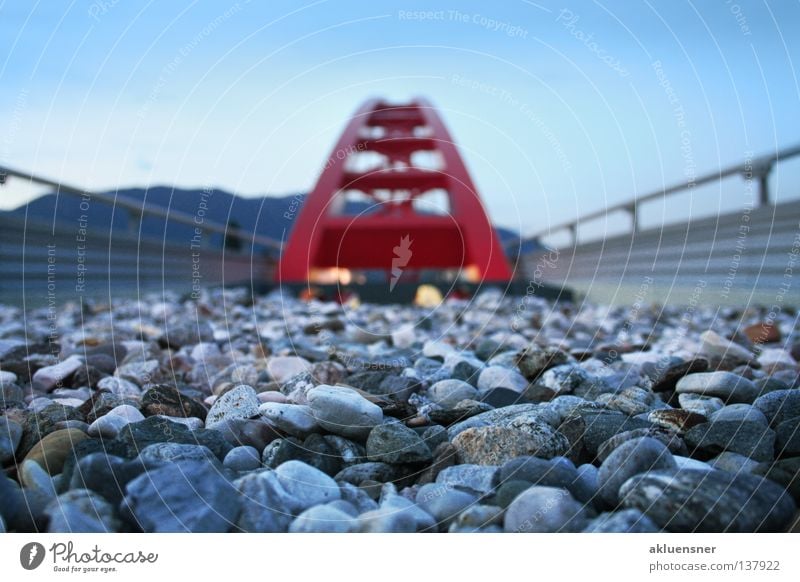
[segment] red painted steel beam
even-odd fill
[[[360,107],[346,126],[313,190],[302,207],[276,272],[278,281],[293,283],[306,282],[312,269],[335,267],[349,269],[390,270],[399,244],[404,239],[411,241],[405,269],[446,269],[468,268],[480,281],[507,282],[512,275],[501,246],[459,153],[437,112],[426,100],[418,99],[407,104],[391,105],[379,100],[370,100]],[[388,199],[375,200],[381,211],[352,216],[336,215],[333,201],[345,190],[360,190],[369,194],[379,191],[390,192]],[[416,212],[410,200],[432,189],[442,189],[447,193],[451,213],[445,217]],[[358,173],[346,171],[342,153],[375,151],[385,157],[385,166],[369,172]],[[411,155],[417,151],[437,151],[444,162],[443,170],[426,170],[409,166]],[[420,127],[427,129],[424,137],[415,130]]]

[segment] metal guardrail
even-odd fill
[[[127,210],[131,219],[132,233],[138,233],[142,216],[147,215],[187,225],[198,226],[195,217],[189,214],[160,207],[147,206],[142,202],[126,197],[97,192],[92,192],[73,186],[29,173],[0,166],[0,184],[4,184],[11,177],[54,188],[56,192],[79,197],[87,196],[94,200]],[[240,228],[236,228],[204,219],[202,226],[204,234],[210,232],[237,237],[243,240],[250,240],[255,244],[280,250],[282,246],[282,242]]]
[[[731,176],[740,175],[748,179],[758,179],[759,206],[767,206],[770,202],[768,183],[768,178],[773,166],[780,161],[800,155],[800,144],[776,152],[755,158],[749,162],[732,166],[665,188],[635,197],[631,200],[609,206],[603,209],[595,211],[572,220],[548,227],[525,238],[529,239],[540,239],[562,230],[569,230],[573,244],[577,244],[578,226],[583,223],[600,218],[614,212],[624,211],[631,215],[632,232],[637,232],[639,228],[638,219],[638,209],[644,203],[659,199],[688,190],[692,188],[724,179]]]

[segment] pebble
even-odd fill
[[[156,464],[169,462],[186,461],[192,460],[197,461],[213,461],[217,459],[209,448],[202,445],[188,443],[186,444],[171,442],[163,442],[161,443],[155,443],[147,446],[139,452],[138,458],[146,464]]]
[[[659,531],[659,527],[647,516],[640,511],[632,508],[613,512],[604,513],[593,519],[583,531],[585,533],[655,533]]]
[[[306,405],[297,405],[273,402],[267,402],[258,407],[259,413],[278,429],[290,435],[303,438],[313,433],[321,431],[318,424],[310,407]]]
[[[223,462],[224,467],[234,471],[242,472],[255,470],[261,466],[261,455],[255,447],[249,446],[240,446],[232,448],[226,455]]]
[[[740,403],[738,404],[732,404],[725,406],[721,409],[713,413],[708,419],[712,422],[722,421],[755,422],[768,426],[768,421],[764,414],[758,409],[751,405]]]
[[[59,496],[46,507],[45,512],[49,519],[47,532],[52,533],[106,533],[119,531],[121,524],[114,508],[101,495],[85,489],[73,489]]]
[[[790,521],[796,510],[795,503],[782,487],[766,479],[742,473],[735,474],[723,471],[667,470],[648,472],[634,477],[624,483],[620,491],[623,506],[640,510],[661,528],[673,532],[729,532],[748,533],[760,531],[775,532],[783,530]]]
[[[574,499],[566,489],[542,486],[533,486],[519,494],[506,509],[504,520],[504,531],[511,533],[544,533],[567,532],[581,532],[587,525],[591,514],[583,504]]]
[[[446,528],[461,512],[478,501],[478,496],[472,493],[466,492],[441,483],[433,483],[420,486],[416,496],[416,502],[421,508],[434,517],[437,523]]]
[[[570,394],[582,385],[591,383],[594,379],[591,375],[582,368],[576,364],[565,364],[548,369],[540,378],[541,384],[553,390],[558,394]]]
[[[77,429],[65,429],[55,431],[47,435],[30,450],[25,457],[23,461],[33,461],[37,463],[51,475],[56,475],[62,471],[64,463],[76,444],[88,438],[87,434]]]
[[[258,415],[260,403],[258,399],[255,391],[251,386],[245,385],[239,385],[218,398],[208,412],[205,421],[205,428],[212,429],[227,421],[237,419],[247,419]]]
[[[272,379],[280,383],[286,382],[289,379],[311,369],[311,363],[307,360],[303,358],[295,356],[278,356],[270,358],[267,362],[267,369]]]
[[[421,437],[413,430],[398,422],[385,423],[372,429],[366,443],[366,450],[367,458],[371,461],[390,463],[423,463],[432,459],[432,453]]]
[[[486,494],[492,491],[495,486],[495,481],[498,470],[498,466],[490,466],[466,464],[462,464],[444,468],[437,474],[435,482],[444,485],[462,489],[479,494]]]
[[[180,461],[166,464],[142,474],[127,485],[123,508],[145,533],[188,532],[227,532],[234,526],[241,510],[240,499],[237,490],[221,473],[216,465],[207,461]]]
[[[383,421],[383,413],[379,407],[366,399],[357,392],[350,388],[324,385],[319,385],[308,392],[308,400],[314,416],[321,427],[330,432],[347,438],[366,439],[372,429]]]
[[[161,416],[191,418],[198,418],[205,420],[207,412],[205,406],[193,399],[180,393],[176,387],[160,384],[152,387],[145,391],[141,399],[141,410],[145,416],[152,416],[157,415]]]
[[[324,505],[318,505],[310,508],[301,513],[291,524],[289,528],[289,532],[294,533],[349,533],[357,530],[358,526],[358,521],[349,514],[334,506],[328,504]]]
[[[633,476],[655,469],[671,469],[676,467],[675,460],[667,447],[658,440],[648,437],[641,437],[623,443],[611,452],[599,468],[598,475],[599,490],[600,496],[609,507],[616,507],[619,501],[619,490],[623,483]]]
[[[89,426],[88,431],[89,436],[104,438],[114,438],[123,427],[133,422],[139,422],[145,418],[137,408],[129,405],[120,405],[110,411],[105,415],[98,418]]]
[[[731,358],[742,361],[749,361],[753,357],[751,352],[745,348],[733,342],[722,337],[717,333],[711,330],[709,330],[699,335],[702,342],[701,351],[705,354],[716,356],[723,358]]]
[[[485,368],[481,371],[478,378],[477,387],[481,393],[485,393],[492,389],[499,388],[505,388],[518,393],[522,392],[528,387],[529,383],[527,379],[521,374],[512,369],[493,365]]]
[[[764,394],[756,399],[753,406],[762,412],[769,422],[771,426],[775,426],[788,419],[800,416],[800,390],[792,389],[778,390]]]
[[[241,511],[236,522],[236,530],[252,533],[277,533],[286,532],[293,518],[293,513],[299,513],[304,509],[303,505],[296,502],[280,483],[275,471],[269,470],[264,470],[249,473],[233,482],[241,497]]]
[[[682,409],[698,414],[707,418],[717,411],[724,407],[725,403],[720,399],[715,397],[709,397],[688,393],[678,394],[678,400]]]
[[[120,397],[129,398],[136,398],[140,397],[142,393],[141,388],[132,382],[121,378],[109,376],[99,380],[96,387],[100,390],[105,390]]]
[[[478,392],[476,388],[466,382],[456,379],[448,379],[437,382],[430,387],[428,391],[428,395],[431,400],[442,407],[449,408],[453,408],[460,402],[464,400],[472,400],[477,396]]]
[[[303,510],[313,506],[335,500],[340,498],[340,492],[336,481],[318,469],[300,461],[289,460],[277,467],[275,473],[281,486],[293,499],[295,507]]]
[[[724,451],[707,462],[709,466],[715,469],[736,473],[740,472],[751,473],[760,463],[743,455],[728,451]]]
[[[723,371],[690,374],[680,379],[676,385],[676,392],[680,394],[689,393],[717,397],[726,403],[734,403],[738,402],[751,403],[758,395],[758,389],[752,381],[731,372]]]
[[[51,391],[72,375],[85,364],[83,359],[77,356],[71,356],[56,364],[40,368],[32,375],[32,384],[35,389],[45,392]]]
[[[4,465],[14,459],[15,453],[21,441],[23,432],[22,426],[16,422],[4,416],[0,416],[0,466]]]
[[[566,438],[548,425],[541,423],[536,425],[528,425],[526,430],[511,427],[493,426],[470,428],[458,434],[451,442],[457,451],[459,463],[486,465],[500,465],[516,457],[532,455],[548,458],[565,454],[570,446]]]
[[[724,451],[728,451],[741,454],[757,461],[768,461],[774,459],[775,433],[760,422],[723,420],[698,425],[689,430],[684,437],[688,447],[696,453],[708,458],[715,456]]]

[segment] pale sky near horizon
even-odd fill
[[[350,114],[368,97],[383,96],[396,101],[423,94],[438,107],[463,154],[494,222],[525,234],[626,199],[745,159],[800,142],[800,84],[795,66],[800,63],[800,3],[747,1],[542,2],[408,1],[138,2],[119,0],[32,2],[0,1],[0,163],[93,189],[165,184],[187,187],[209,184],[247,196],[308,192]],[[647,207],[643,215],[646,224],[733,209],[745,202],[741,180],[734,179]],[[771,180],[780,200],[800,197],[800,159],[781,165]],[[35,193],[14,180],[0,192],[0,208],[14,208]]]

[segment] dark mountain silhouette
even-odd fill
[[[236,224],[243,230],[278,240],[287,237],[305,198],[305,194],[244,198],[223,190],[214,190],[209,196],[201,189],[180,189],[163,186],[155,186],[148,189],[140,188],[121,189],[111,194],[141,202],[143,207],[160,207],[194,216],[203,216],[205,220],[223,224]],[[81,207],[81,199],[73,196],[46,194],[5,214],[22,217],[39,222],[77,224],[83,214],[91,230],[112,229],[113,233],[129,233],[130,219],[127,210],[96,201]],[[188,241],[193,235],[193,226],[146,215],[142,218],[141,231],[142,238],[180,242]],[[512,230],[495,227],[501,242],[509,251],[509,255],[516,255],[520,236]],[[345,213],[356,214],[367,209],[367,202],[348,202]],[[210,244],[215,247],[222,247],[224,235],[211,233]],[[534,241],[526,241],[521,244],[523,252],[534,251],[539,244]],[[243,244],[249,247],[249,240]]]

